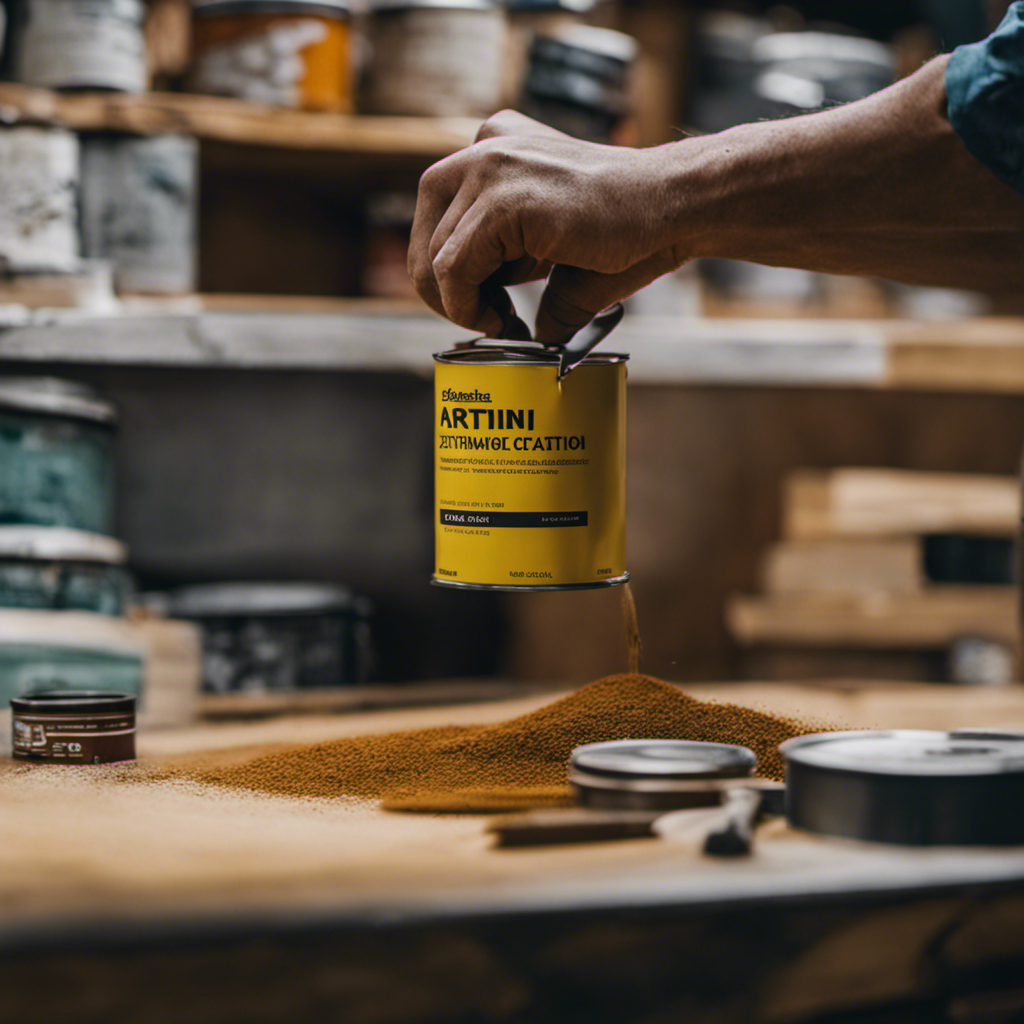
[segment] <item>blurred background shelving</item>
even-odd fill
[[[442,48],[423,66],[391,36],[382,44],[376,6],[334,19],[349,33],[330,102],[287,91],[267,102],[270,63],[246,50],[250,75],[216,79],[220,96],[199,93],[203,4],[158,0],[139,6],[140,63],[134,86],[41,83],[17,58],[34,9],[54,0],[12,0],[7,7],[6,81],[0,81],[0,145],[28,126],[77,142],[82,159],[59,213],[78,249],[60,267],[21,266],[2,251],[8,272],[0,284],[0,373],[66,376],[100,390],[120,411],[115,520],[141,588],[161,591],[212,580],[318,581],[345,585],[373,600],[374,678],[393,681],[442,676],[583,680],[622,665],[616,594],[464,595],[431,589],[431,356],[465,334],[427,311],[413,295],[403,268],[417,180],[427,166],[469,144],[486,113],[509,104],[599,142],[654,145],[748,120],[803,112],[862,95],[914,69],[931,54],[980,36],[999,10],[980,2],[731,4],[674,0],[479,4],[479,25],[439,21],[406,37]],[[635,298],[613,345],[630,352],[629,546],[649,670],[674,678],[711,678],[792,668],[749,660],[750,641],[774,628],[755,597],[761,558],[780,536],[779,493],[794,470],[873,466],[946,473],[1014,474],[1024,435],[1024,298],[921,289],[710,260],[668,277]],[[160,287],[139,287],[139,270],[161,246]],[[462,59],[477,45],[501,59]],[[942,651],[948,634],[936,631],[927,650]],[[588,642],[566,645],[564,637],[583,629]],[[578,103],[582,81],[593,101]]]

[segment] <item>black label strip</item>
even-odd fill
[[[449,509],[440,509],[440,521],[442,525],[499,528],[551,528],[588,526],[588,511],[540,512],[501,512]]]

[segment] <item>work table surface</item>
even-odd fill
[[[655,906],[714,907],[730,902],[787,901],[916,889],[924,890],[1024,883],[1024,850],[903,849],[797,834],[775,820],[760,829],[753,857],[726,862],[701,856],[696,842],[673,844],[656,839],[523,850],[494,850],[481,817],[390,814],[366,802],[294,799],[245,793],[178,780],[147,782],[150,768],[169,765],[233,763],[282,745],[426,726],[497,721],[531,710],[554,698],[536,694],[502,702],[337,715],[292,715],[257,721],[197,724],[189,728],[140,734],[137,768],[28,766],[6,760],[0,772],[0,923],[9,942],[52,927],[56,920],[71,928],[97,921],[150,926],[242,915],[315,919],[433,919],[466,915]],[[905,684],[794,685],[740,683],[684,687],[700,698],[724,699],[850,727],[1024,727],[1024,688],[973,689]]]
[[[52,1024],[266,1024],[310,1020],[365,1024],[567,1024],[678,1024],[825,1024],[869,1018],[915,1024],[936,1020],[992,1024],[991,1007],[1024,1007],[1024,849],[906,849],[800,835],[775,820],[759,829],[752,857],[727,862],[703,857],[697,839],[675,845],[655,839],[525,850],[492,849],[482,818],[391,815],[371,805],[332,800],[302,802],[152,778],[160,766],[233,763],[275,746],[429,725],[495,722],[537,707],[554,695],[535,693],[502,702],[343,714],[304,714],[141,734],[138,765],[73,768],[0,764],[0,1020],[45,1020]],[[968,689],[910,684],[826,686],[723,684],[685,687],[699,697],[731,700],[854,727],[1024,726],[1024,688]]]

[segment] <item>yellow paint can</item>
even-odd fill
[[[626,354],[591,354],[559,380],[559,356],[541,347],[506,343],[472,345],[435,355],[435,583],[444,586],[509,590],[581,589],[619,584],[629,579],[625,564],[625,426]]]

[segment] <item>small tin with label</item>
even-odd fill
[[[135,760],[136,697],[126,693],[95,691],[52,690],[12,698],[12,752],[15,759],[68,764],[93,764]]]

